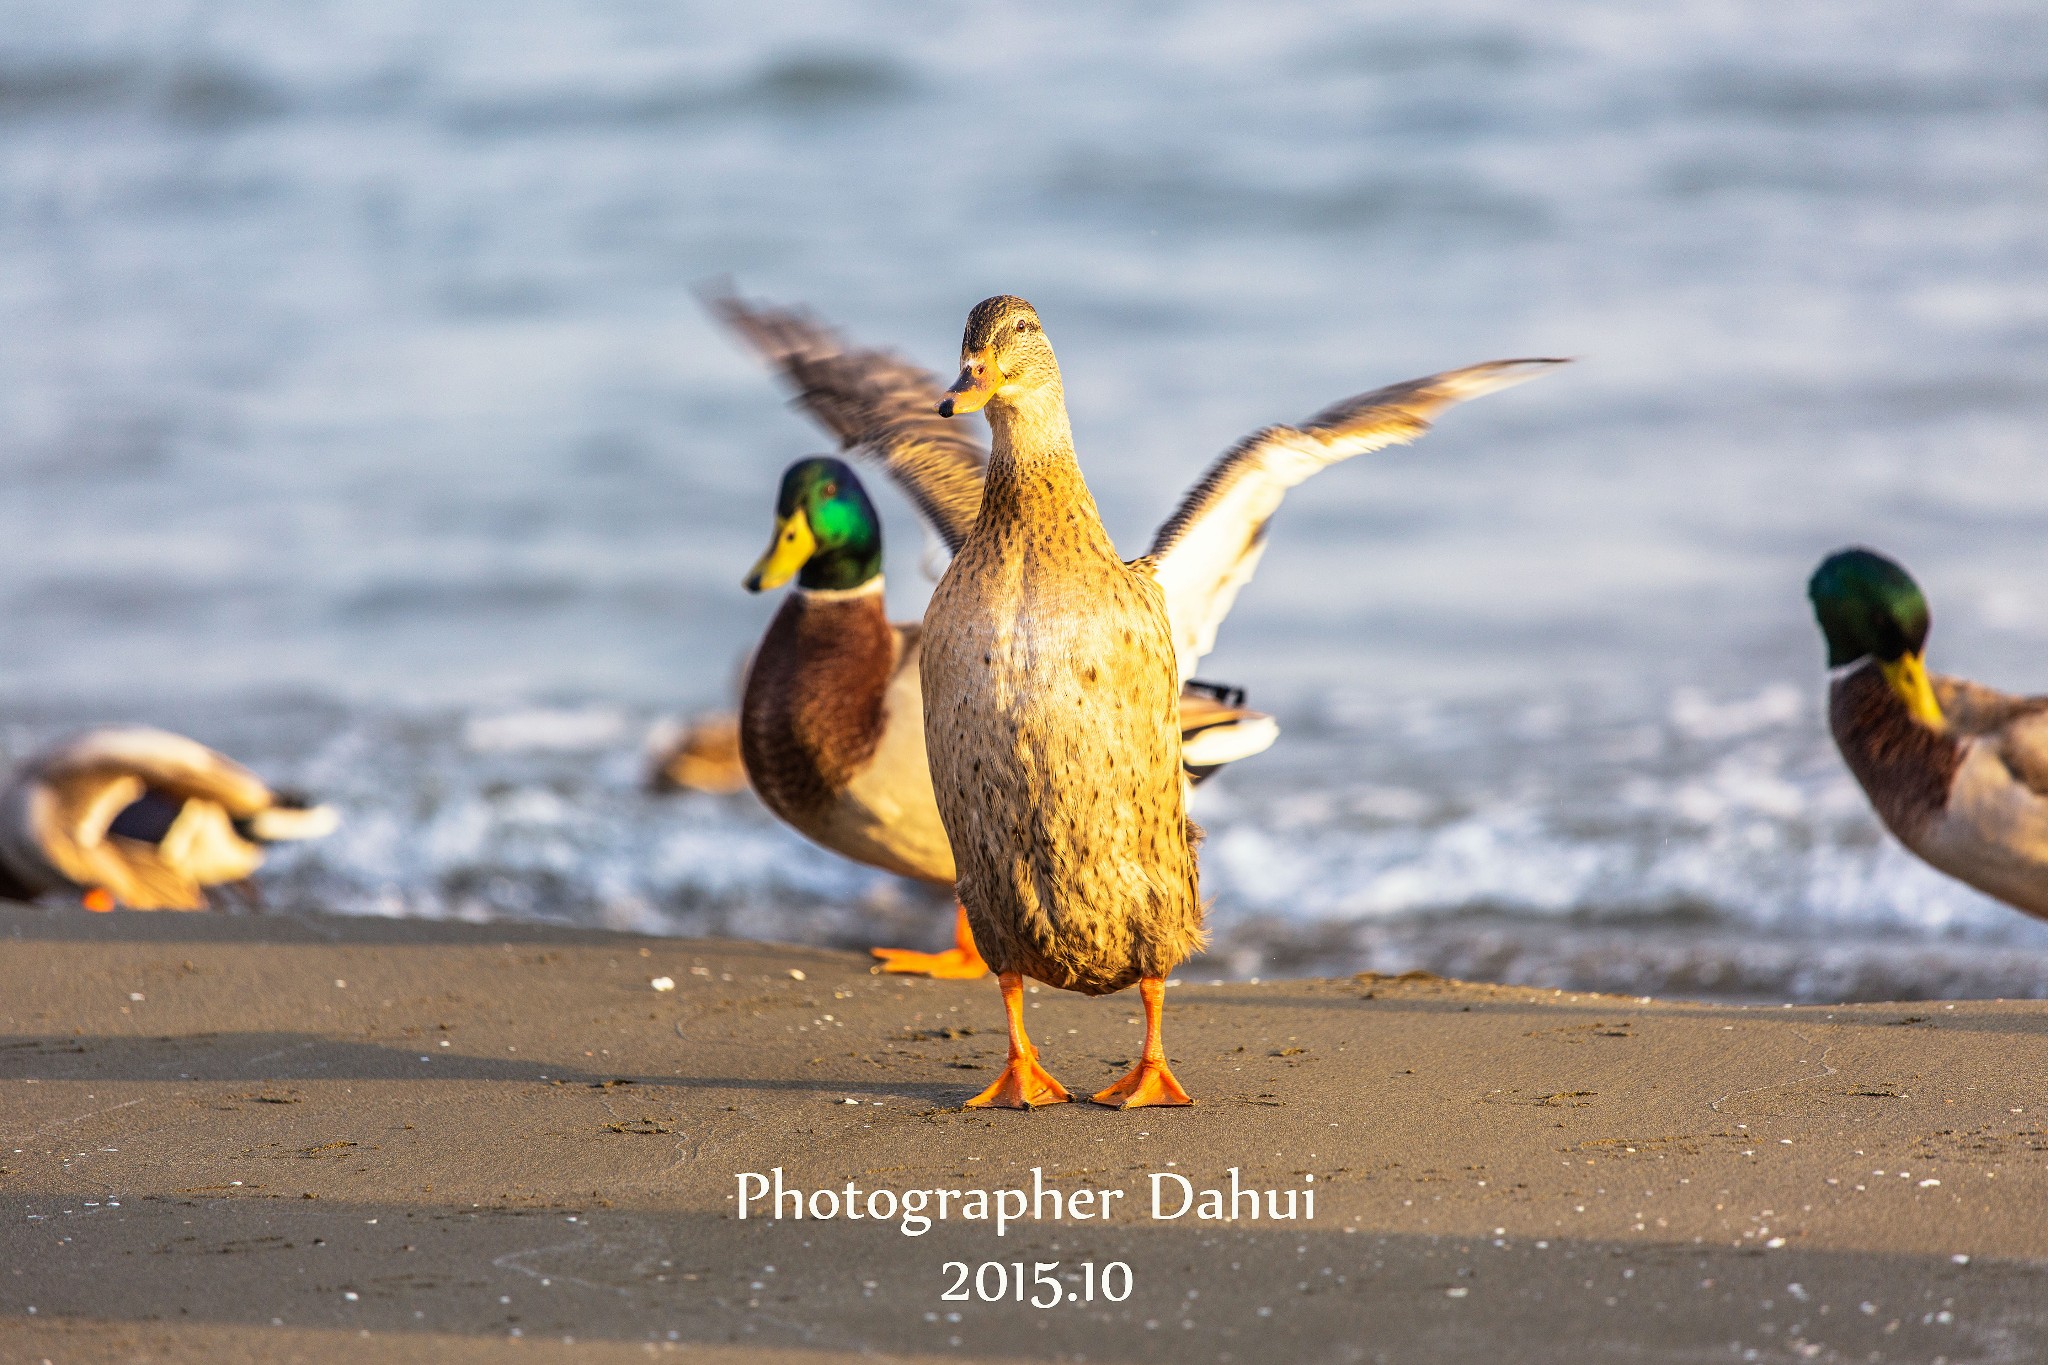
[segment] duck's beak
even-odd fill
[[[993,354],[993,347],[988,347],[968,360],[936,409],[942,417],[950,417],[983,409],[991,396],[1005,383],[1005,377]]]
[[[816,541],[803,508],[799,508],[787,517],[779,520],[772,544],[744,579],[744,586],[750,593],[781,587],[804,566],[816,549]]]
[[[1879,663],[1887,681],[1915,719],[1935,730],[1943,729],[1945,722],[1920,655],[1909,651],[1895,661]]]

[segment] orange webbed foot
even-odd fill
[[[1123,1109],[1153,1106],[1183,1106],[1195,1103],[1176,1080],[1165,1062],[1148,1059],[1140,1061],[1121,1081],[1091,1096],[1094,1102]]]
[[[908,950],[876,947],[869,951],[882,962],[881,971],[887,974],[921,974],[937,979],[972,980],[987,975],[990,969],[976,947],[964,906],[956,906],[954,930],[955,946],[940,953],[925,953]]]
[[[1029,1109],[1035,1106],[1067,1102],[1071,1097],[1064,1087],[1038,1064],[1035,1056],[1013,1057],[999,1078],[980,1094],[966,1102],[966,1107],[1003,1107]]]
[[[990,972],[987,964],[971,949],[955,948],[936,953],[926,953],[903,949],[876,947],[869,950],[880,962],[880,970],[886,974],[919,974],[938,979],[971,980],[986,976]]]

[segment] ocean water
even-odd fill
[[[696,290],[723,278],[947,369],[967,307],[995,291],[1032,297],[1060,350],[1084,466],[1118,540],[1135,552],[1202,465],[1243,432],[1381,383],[1503,355],[1575,355],[1569,370],[1454,412],[1420,445],[1343,465],[1295,492],[1203,675],[1241,684],[1285,726],[1281,742],[1201,793],[1216,975],[1421,968],[1552,985],[1762,999],[2048,993],[2048,930],[1920,866],[1883,837],[1823,732],[1821,652],[1803,578],[1829,549],[1868,542],[1911,566],[1935,605],[1935,666],[2022,691],[2048,687],[2048,11],[2031,2],[1810,6],[1707,0],[1680,8],[1582,2],[969,7],[792,3],[148,4],[0,3],[0,748],[13,755],[91,720],[146,720],[183,729],[342,806],[341,834],[273,860],[268,901],[379,914],[530,918],[854,944],[942,939],[943,905],[803,844],[744,797],[649,797],[639,784],[650,729],[729,699],[738,659],[774,607],[737,587],[763,544],[780,468],[822,444],[702,312]],[[914,617],[928,588],[915,521],[892,499],[891,604]]]

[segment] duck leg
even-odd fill
[[[1091,1097],[1095,1102],[1121,1108],[1167,1105],[1188,1105],[1194,1102],[1174,1078],[1169,1068],[1162,1040],[1163,980],[1155,977],[1141,979],[1140,990],[1144,1008],[1146,1032],[1143,1056],[1137,1064],[1121,1081]]]
[[[976,948],[964,907],[956,904],[955,947],[938,953],[926,953],[902,949],[877,947],[870,950],[872,955],[882,962],[881,971],[891,974],[921,974],[940,979],[976,980],[988,974],[989,968]]]
[[[1027,1037],[1022,1013],[1023,977],[1016,973],[1002,973],[999,978],[1008,1020],[1009,1044],[1008,1062],[1002,1075],[982,1093],[966,1102],[967,1107],[1007,1107],[1028,1109],[1036,1105],[1066,1102],[1070,1097],[1064,1087],[1038,1064],[1036,1050]]]

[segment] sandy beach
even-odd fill
[[[943,1357],[1118,1360],[2030,1360],[2048,1353],[2041,1209],[2048,1194],[2048,1006],[2004,1002],[1741,1009],[1401,978],[1183,986],[1169,993],[1168,1044],[1196,1107],[1119,1113],[1080,1103],[1027,1113],[960,1110],[1003,1054],[994,987],[877,977],[855,956],[759,944],[397,921],[70,914],[7,908],[0,1072],[0,1356],[10,1361],[367,1359],[632,1358],[687,1348],[717,1360]],[[1049,1067],[1076,1091],[1112,1080],[1140,1036],[1132,1002],[1040,991],[1028,1011]],[[736,1217],[742,1175],[777,1169],[810,1209],[908,1207],[911,1190],[963,1192],[917,1236],[903,1217]],[[1258,1220],[1202,1221],[1204,1189],[1229,1193],[1274,1190]],[[1016,1214],[1036,1175],[1040,1190],[1123,1192],[1041,1218]],[[976,1189],[1011,1218],[970,1219]]]

